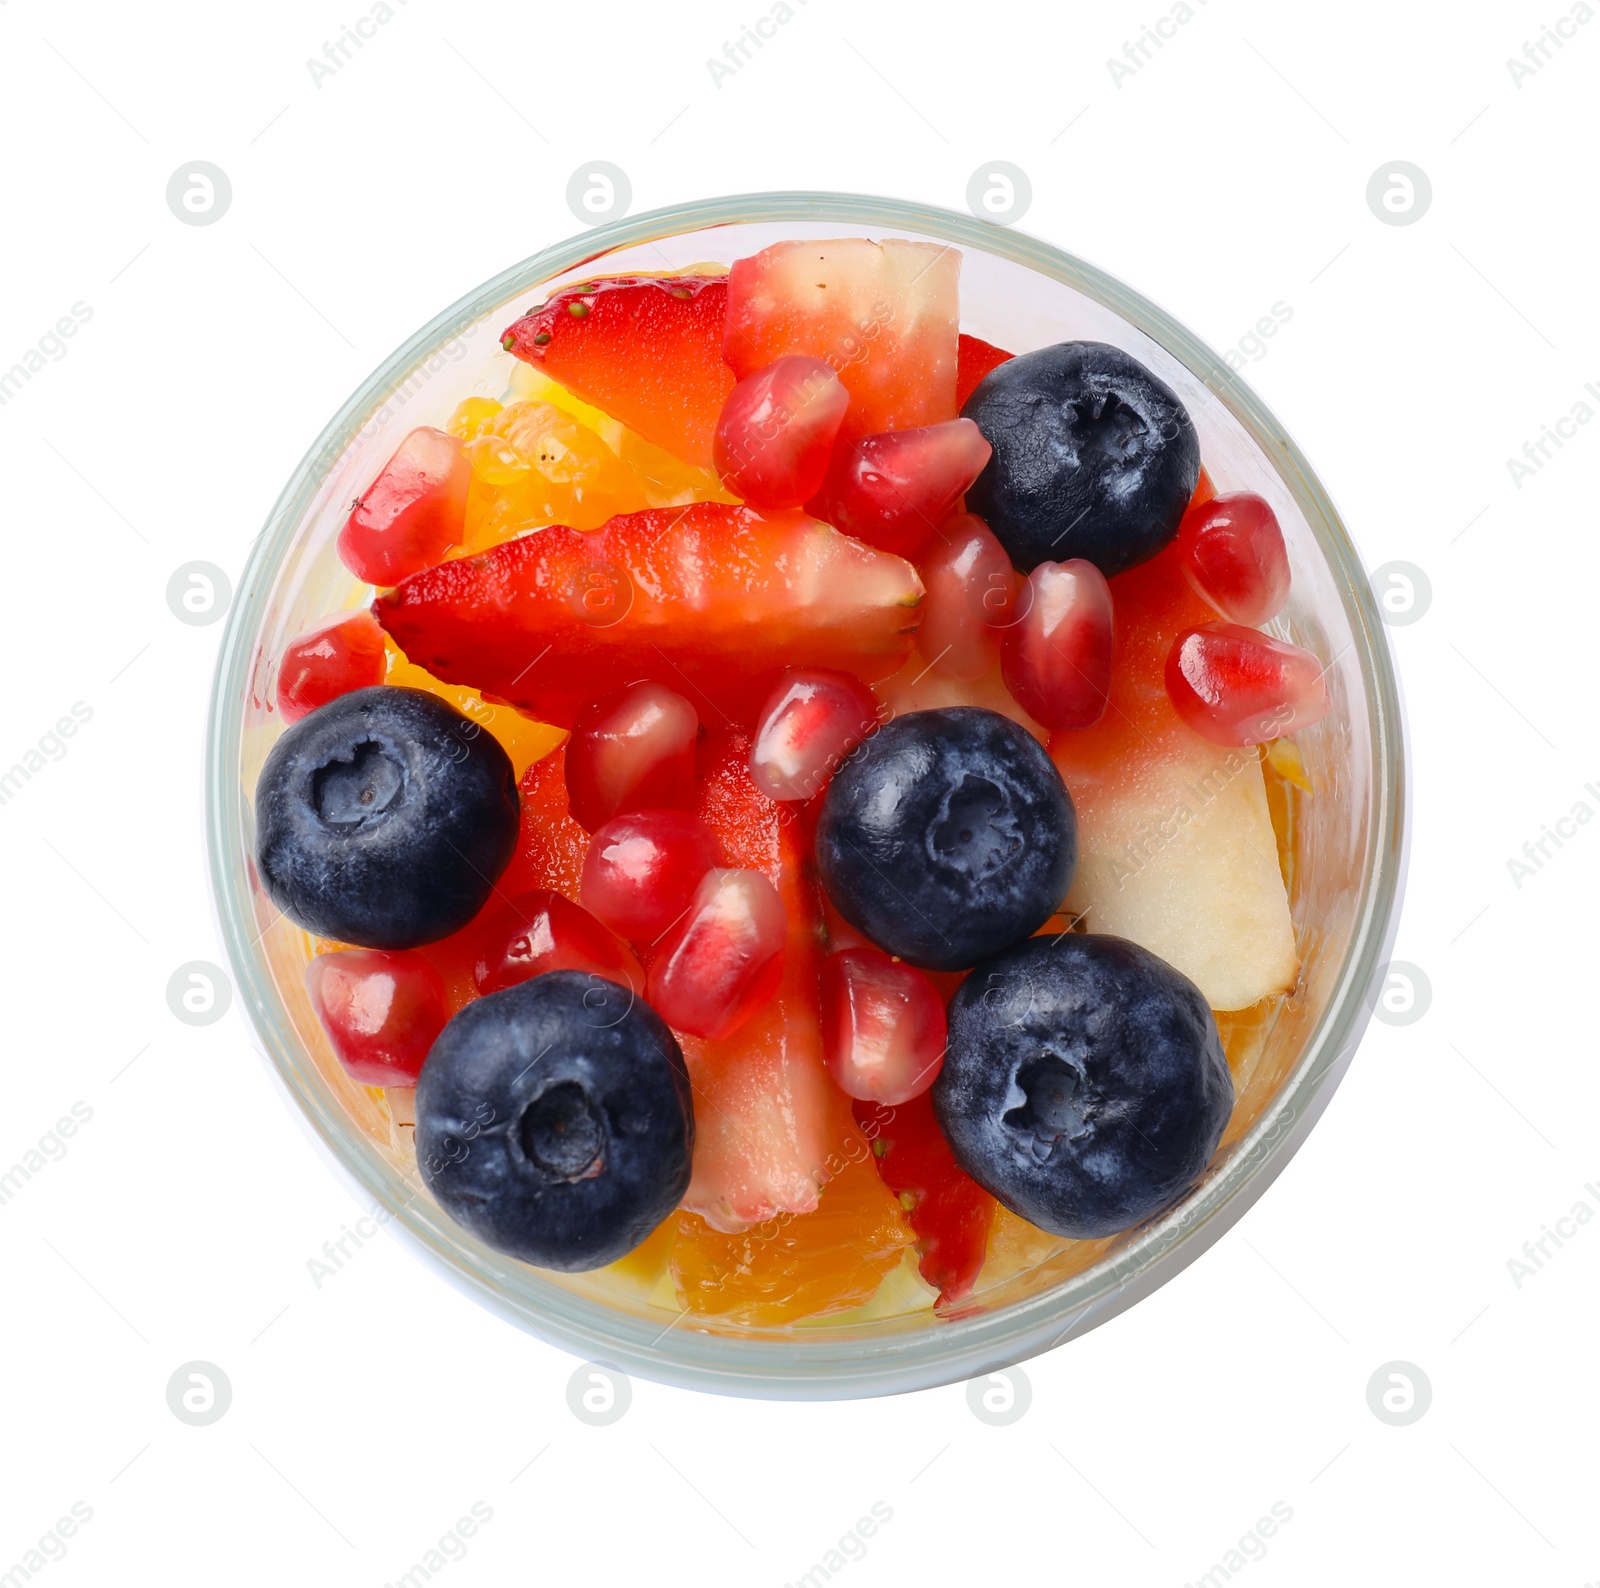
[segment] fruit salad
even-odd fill
[[[1127,350],[1087,340],[1005,349],[961,331],[961,252],[931,242],[783,241],[722,268],[566,284],[505,328],[503,397],[468,396],[442,427],[413,429],[351,505],[336,546],[356,592],[276,658],[278,734],[255,787],[255,862],[271,902],[314,941],[305,984],[331,1058],[381,1109],[440,1209],[497,1253],[562,1275],[590,1274],[706,1329],[770,1329],[923,1310],[936,1322],[962,1316],[1019,1272],[1082,1268],[1186,1195],[1218,1156],[1259,1034],[1297,983],[1301,960],[1286,887],[1294,803],[1315,796],[1292,737],[1329,712],[1323,660],[1272,632],[1292,577],[1280,522],[1258,494],[1217,492],[1181,397]]]

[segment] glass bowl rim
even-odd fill
[[[219,929],[258,1044],[330,1160],[365,1196],[389,1208],[389,1223],[429,1264],[499,1315],[572,1354],[679,1387],[768,1398],[815,1399],[890,1394],[958,1381],[1017,1362],[1098,1325],[1178,1272],[1238,1218],[1296,1151],[1347,1066],[1371,1013],[1371,989],[1393,941],[1405,875],[1407,839],[1404,720],[1388,638],[1363,566],[1336,509],[1302,453],[1273,415],[1220,357],[1165,311],[1092,264],[1026,233],[931,205],[861,194],[791,191],[727,196],[678,204],[595,226],[512,265],[433,318],[374,369],[331,419],[292,473],[254,543],[221,637],[207,727],[205,792],[210,884]],[[430,1218],[407,1182],[318,1087],[306,1054],[283,1012],[251,918],[244,793],[239,775],[244,709],[255,664],[254,639],[285,556],[328,469],[405,374],[504,299],[619,248],[720,226],[784,221],[836,223],[884,232],[904,231],[979,250],[1041,273],[1109,308],[1147,335],[1201,380],[1262,450],[1302,509],[1334,576],[1357,647],[1368,710],[1374,792],[1355,924],[1329,1000],[1279,1091],[1220,1168],[1171,1210],[1101,1261],[1036,1296],[969,1318],[834,1339],[826,1329],[752,1338],[668,1328],[647,1339],[652,1324],[560,1287],[531,1269],[516,1271],[528,1303],[509,1296],[492,1268],[450,1241],[445,1220]]]

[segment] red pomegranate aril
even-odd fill
[[[851,1098],[893,1105],[903,1103],[929,1089],[944,1063],[947,1028],[944,1003],[927,975],[873,947],[856,947],[833,954],[824,962],[821,979],[824,1060],[835,1082]]]
[[[1252,626],[1266,622],[1281,611],[1290,589],[1290,569],[1282,530],[1271,506],[1257,494],[1241,493],[1215,498],[1189,509],[1180,526],[1176,543],[1181,566],[1192,588],[1227,621]]]
[[[447,550],[462,539],[471,466],[458,439],[432,427],[421,427],[409,433],[366,491],[358,498],[338,538],[338,552],[346,567],[358,578],[378,586],[388,587],[438,562]]]
[[[958,681],[973,681],[989,671],[998,659],[1003,633],[1013,620],[1019,579],[1006,552],[980,517],[964,513],[948,520],[924,549],[917,567],[925,587],[917,646],[933,671]]]
[[[904,556],[915,553],[947,517],[990,459],[992,449],[973,421],[961,418],[922,428],[876,433],[835,447],[823,486],[807,504],[807,510],[845,534],[883,550]]]
[[[368,610],[334,615],[292,640],[285,649],[278,672],[275,701],[285,723],[293,723],[345,692],[382,683],[386,668],[384,637],[381,629]]]
[[[555,891],[530,889],[485,914],[478,929],[479,948],[474,968],[474,981],[480,994],[497,992],[547,972],[558,970],[586,971],[639,992],[644,986],[644,975],[629,946],[588,911]]]
[[[589,707],[578,718],[566,748],[566,775],[571,815],[592,833],[624,811],[661,807],[682,807],[692,803],[694,792],[694,749],[699,727],[698,711],[687,699],[663,685],[643,680]]]
[[[821,359],[803,355],[785,356],[737,383],[718,418],[713,445],[714,464],[725,485],[750,505],[765,508],[798,508],[819,490],[827,471],[831,451],[849,403],[849,394],[833,368]]]
[[[647,987],[647,999],[666,1023],[678,1031],[713,1040],[726,1038],[773,996],[781,980],[787,927],[784,905],[774,885],[761,873],[747,869],[715,869],[703,879],[684,918],[664,939],[651,963]]]
[[[752,779],[761,791],[776,801],[807,800],[819,793],[842,760],[871,732],[878,722],[878,704],[872,692],[853,676],[820,669],[791,669],[782,675],[759,715],[752,745],[750,766]]]
[[[445,985],[439,973],[416,952],[345,949],[318,954],[307,966],[305,977],[310,1000],[346,1073],[360,1084],[379,1087],[413,1087],[430,1049],[448,1019]]]
[[[708,871],[723,864],[721,849],[709,827],[695,815],[675,808],[633,812],[610,820],[595,833],[584,862],[580,895],[583,905],[601,922],[625,939],[643,945],[652,943],[687,911]]]
[[[1075,730],[1090,727],[1104,715],[1110,691],[1113,650],[1113,611],[1111,591],[1105,576],[1092,564],[1079,558],[1060,563],[1042,562],[1032,571],[1018,600],[1019,614],[1003,640],[1001,661],[1002,677],[1013,698],[1037,722],[1052,729]]]
[[[1251,746],[1287,735],[1317,722],[1327,713],[1330,703],[1322,664],[1313,653],[1239,624],[1211,622],[1185,631],[1174,643],[1166,667],[1166,688],[1177,713],[1192,730],[1214,743],[1229,746]]]

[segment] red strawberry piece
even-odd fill
[[[358,1083],[380,1087],[413,1087],[426,1057],[448,1017],[444,982],[430,963],[416,952],[349,949],[318,954],[306,968],[306,985],[313,1006],[345,1071]]]
[[[719,276],[610,276],[566,288],[506,329],[501,345],[644,438],[692,464],[710,466],[715,424],[736,379],[721,357],[728,282]]]
[[[828,666],[870,681],[892,674],[910,652],[923,587],[910,563],[847,538],[798,512],[761,513],[746,507],[706,502],[620,515],[590,534],[555,526],[426,571],[378,598],[373,611],[408,658],[446,682],[464,684],[558,726],[570,726],[588,703],[647,676],[681,691],[700,710],[748,723],[785,666]]]
[[[958,342],[957,409],[962,408],[973,390],[990,371],[1015,356],[977,337],[961,334]]]
[[[929,1096],[925,1093],[894,1107],[860,1100],[853,1105],[855,1120],[873,1143],[878,1169],[886,1185],[897,1194],[918,1240],[919,1272],[924,1280],[939,1291],[939,1305],[946,1308],[968,1297],[982,1267],[995,1209],[995,1200],[960,1169],[936,1121]]]
[[[354,506],[337,540],[340,559],[359,580],[387,587],[438,562],[448,549],[462,540],[471,468],[458,439],[429,426],[412,430]]]
[[[807,503],[808,511],[848,535],[904,557],[913,555],[946,519],[989,460],[993,449],[972,420],[960,418],[937,425],[870,435],[836,444],[822,489]]]
[[[334,698],[351,691],[381,683],[385,675],[386,659],[383,633],[369,611],[335,614],[289,642],[279,666],[276,689],[276,703],[285,723],[293,723]]]

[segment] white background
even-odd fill
[[[1519,1288],[1506,1263],[1580,1199],[1600,1211],[1593,942],[1600,831],[1587,825],[1519,888],[1506,862],[1600,783],[1594,716],[1595,424],[1518,487],[1506,461],[1600,383],[1594,287],[1594,127],[1600,24],[1590,23],[1519,87],[1505,63],[1567,4],[1350,3],[1334,10],[1212,0],[1120,88],[1105,65],[1166,4],[872,6],[813,0],[720,87],[704,64],[762,5],[409,3],[320,87],[306,67],[362,0],[138,7],[0,0],[0,369],[81,302],[93,318],[0,412],[5,674],[0,764],[19,758],[77,700],[93,719],[0,813],[10,965],[0,1168],[17,1160],[78,1100],[94,1117],[1,1211],[0,1572],[80,1500],[94,1513],[45,1582],[384,1584],[480,1501],[494,1512],[444,1587],[567,1580],[779,1585],[798,1577],[878,1500],[894,1513],[845,1580],[1189,1583],[1280,1501],[1292,1511],[1248,1583],[1583,1583],[1600,1575],[1592,1464],[1600,1223],[1588,1224]],[[1031,1409],[1006,1428],[978,1421],[961,1386],[884,1402],[790,1406],[697,1397],[640,1382],[620,1423],[586,1427],[566,1407],[572,1361],[476,1308],[383,1236],[317,1291],[306,1262],[361,1211],[308,1145],[236,1012],[204,1030],[174,1020],[164,990],[179,963],[216,958],[201,853],[201,733],[219,628],[183,626],[165,601],[172,570],[202,558],[234,575],[286,475],[336,406],[418,324],[502,267],[578,229],[564,195],[572,171],[601,158],[629,173],[635,211],[722,192],[811,187],[877,192],[959,207],[980,162],[1013,161],[1034,188],[1023,227],[1109,268],[1226,350],[1281,300],[1293,316],[1245,374],[1306,448],[1373,566],[1401,559],[1427,572],[1432,606],[1394,636],[1409,713],[1415,821],[1399,956],[1426,971],[1433,1003],[1414,1025],[1375,1025],[1322,1123],[1270,1193],[1201,1261],[1123,1318],[1029,1366]],[[167,1410],[167,1378],[191,1358],[220,1364],[234,1388],[226,1417],[194,1429]],[[164,200],[169,175],[200,158],[229,174],[232,208],[212,227],[181,226]],[[1374,169],[1399,158],[1429,174],[1433,205],[1414,226],[1380,225],[1364,197]],[[1397,1429],[1368,1410],[1369,1377],[1395,1358],[1421,1366],[1434,1389],[1427,1415]]]

